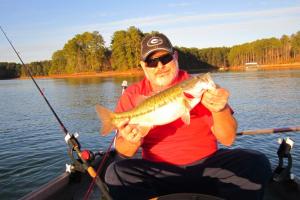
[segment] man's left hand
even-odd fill
[[[204,106],[212,112],[219,112],[223,110],[227,105],[229,96],[229,92],[226,89],[222,88],[217,88],[217,89],[205,91],[202,97],[201,102]]]

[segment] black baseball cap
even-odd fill
[[[164,50],[170,53],[173,53],[173,47],[171,43],[167,37],[163,34],[159,33],[154,33],[156,34],[149,34],[144,37],[141,43],[141,59],[142,61],[146,61],[147,57],[154,52],[160,50]]]

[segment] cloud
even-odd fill
[[[297,15],[295,16],[299,16],[300,11],[300,7],[288,7],[284,8],[280,8],[264,10],[255,10],[236,12],[213,13],[209,14],[192,14],[186,15],[168,14],[153,16],[149,16],[137,18],[131,18],[105,23],[98,23],[81,26],[66,27],[66,31],[72,31],[76,33],[83,30],[88,31],[98,30],[101,34],[108,35],[108,34],[112,35],[114,31],[126,29],[130,26],[135,26],[144,30],[159,30],[164,28],[167,26],[182,26],[191,26],[196,28],[200,25],[213,24],[221,24],[232,23],[232,21],[244,21],[256,19],[260,19],[263,20],[269,18],[276,18]]]
[[[290,7],[271,9],[216,13],[200,14],[183,14],[179,15],[175,13],[168,13],[161,15],[140,17],[138,18],[130,18],[103,23],[93,23],[81,26],[65,26],[64,28],[54,29],[50,31],[40,29],[33,34],[26,33],[23,29],[24,41],[29,41],[23,43],[16,40],[17,45],[29,46],[24,48],[28,54],[32,55],[33,60],[42,59],[42,51],[48,60],[53,52],[62,48],[65,43],[76,34],[88,31],[98,31],[103,37],[108,47],[112,36],[115,31],[127,29],[130,25],[141,29],[144,32],[155,30],[163,32],[169,35],[171,39],[177,46],[196,47],[201,48],[205,47],[222,46],[228,46],[245,42],[265,37],[278,36],[281,34],[287,34],[295,32],[300,29],[300,6],[296,7]],[[0,49],[1,54],[6,52]],[[41,47],[34,44],[45,45]],[[38,56],[33,56],[35,51]],[[31,37],[35,37],[33,43]],[[56,45],[48,44],[49,42]]]
[[[166,28],[161,31],[165,33],[170,37],[174,45],[188,47],[194,47],[201,48],[223,46],[231,46],[259,39],[273,37],[280,37],[284,34],[294,33],[300,29],[300,24],[298,23],[300,20],[300,16],[296,17],[291,17],[287,16],[276,19],[272,18],[259,19],[255,19],[246,21],[238,22],[225,23],[221,24],[201,25],[193,27],[177,28]]]
[[[168,14],[153,16],[149,16],[137,18],[130,18],[107,23],[91,24],[84,26],[71,27],[75,33],[79,31],[86,30],[90,31],[97,30],[103,35],[106,42],[110,42],[111,37],[114,31],[127,29],[130,26],[136,26],[145,32],[155,30],[161,31],[166,30],[171,30],[174,32],[178,32],[185,31],[185,34],[189,32],[191,36],[196,31],[203,29],[207,29],[219,31],[223,29],[240,29],[240,27],[246,27],[242,24],[246,24],[255,26],[255,23],[260,23],[264,22],[264,28],[266,29],[270,26],[270,22],[275,21],[281,18],[285,18],[291,15],[291,19],[295,18],[299,18],[300,7],[288,7],[284,8],[280,8],[264,10],[253,10],[237,12],[212,13],[210,14],[194,14],[184,15]],[[69,26],[67,30],[71,30]]]

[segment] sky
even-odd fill
[[[136,0],[43,0],[0,0],[0,25],[5,31],[25,63],[34,61],[49,60],[54,52],[63,48],[64,44],[76,35],[86,32],[98,31],[104,39],[106,47],[110,46],[112,36],[115,31],[125,30],[132,26],[138,28],[143,32],[158,31],[167,35],[174,46],[203,48],[212,47],[231,46],[253,41],[259,39],[274,37],[279,38],[283,35],[290,35],[300,30],[300,0],[250,0],[246,1],[238,0],[155,0],[148,1]],[[0,31],[0,62],[19,62],[17,57]]]

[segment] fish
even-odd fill
[[[209,72],[205,74],[200,74],[192,77],[154,95],[147,98],[131,110],[119,113],[112,112],[112,111],[99,104],[96,105],[96,112],[102,124],[102,128],[99,132],[104,136],[108,135],[111,132],[116,129],[116,125],[125,120],[125,119],[129,119],[128,124],[132,124],[136,125],[143,136],[146,136],[149,131],[155,126],[167,124],[181,118],[186,125],[190,125],[190,112],[201,100],[202,94],[207,90],[211,90],[216,88],[216,85],[212,79]]]

